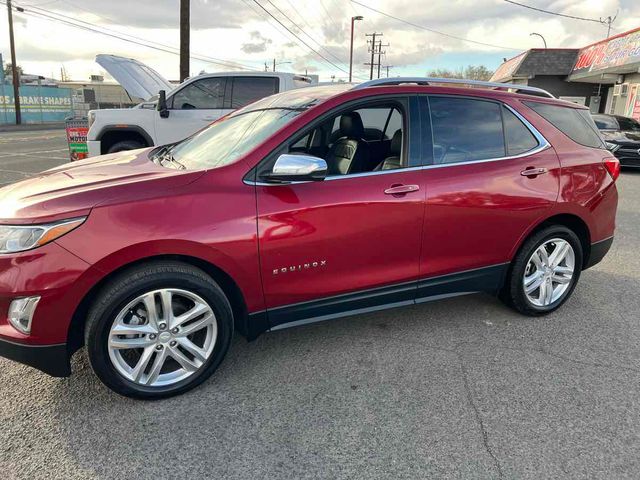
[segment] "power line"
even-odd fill
[[[367,9],[400,22],[414,27],[423,30],[450,38],[466,42],[500,49],[513,51],[514,50],[521,50],[517,47],[508,47],[477,41],[463,37],[458,36],[420,25],[414,23],[381,11],[367,5],[356,0],[350,0],[350,1]]]
[[[311,51],[331,65],[344,73],[348,73],[348,72],[334,63],[326,57],[313,48],[289,28],[285,25],[276,17],[261,4],[256,0],[252,1],[257,5],[266,13],[275,20],[281,25],[291,34]],[[291,23],[295,25],[295,22],[292,22],[290,18],[285,15],[285,16]],[[270,0],[268,0],[270,4]]]
[[[16,5],[19,13],[37,18],[44,19],[48,21],[56,22],[106,36],[114,38],[130,43],[179,56],[179,51],[167,50],[170,49],[179,50],[177,47],[147,40],[142,38],[108,29],[88,22],[37,7],[32,7],[29,9]],[[191,58],[212,63],[229,68],[257,70],[255,67],[199,54],[192,54]],[[4,1],[0,0],[0,3],[7,5]]]
[[[603,23],[601,19],[596,19],[576,16],[570,15],[554,12],[539,8],[527,5],[510,0],[504,0],[505,2],[516,5],[521,7],[540,12],[547,14],[578,20],[593,22],[602,24]]]
[[[322,50],[335,59],[340,63],[346,64],[343,59],[341,59],[325,48],[321,43],[317,41],[307,33],[296,23],[284,12],[276,5],[270,0],[267,0],[269,4],[270,4],[285,18],[290,21],[295,28],[300,32],[304,34],[312,41]],[[305,21],[310,28],[311,28],[309,24]]]

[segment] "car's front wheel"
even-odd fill
[[[556,225],[545,228],[533,235],[526,241],[513,261],[501,297],[511,306],[521,313],[534,316],[549,313],[557,309],[569,298],[580,276],[583,256],[581,242],[574,232],[567,227]]]
[[[109,282],[101,292],[90,311],[85,336],[90,362],[97,375],[109,388],[125,396],[150,399],[167,397],[186,392],[206,380],[219,366],[229,347],[233,329],[232,310],[223,292],[206,273],[189,265],[175,262],[155,262],[130,269]]]

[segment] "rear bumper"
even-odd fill
[[[46,345],[27,345],[9,341],[5,339],[0,339],[0,356],[35,368],[54,377],[65,377],[71,375],[70,361],[66,344]]]
[[[612,237],[593,243],[592,243],[589,257],[583,269],[589,268],[595,265],[601,261],[606,255],[610,249],[613,243],[614,237]]]

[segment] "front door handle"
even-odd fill
[[[384,189],[384,193],[388,195],[402,195],[419,190],[419,185],[410,185],[396,184],[385,190]]]
[[[548,170],[545,168],[527,167],[526,169],[520,172],[521,175],[527,177],[534,178],[539,175],[542,174],[548,173]]]

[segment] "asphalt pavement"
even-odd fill
[[[604,262],[585,272],[572,297],[559,312],[536,319],[519,316],[488,295],[474,295],[268,333],[251,343],[236,337],[226,360],[216,374],[199,389],[177,398],[156,402],[133,401],[111,393],[94,378],[83,351],[74,357],[72,378],[56,379],[0,358],[0,470],[4,478],[228,478],[232,479],[285,478],[395,479],[400,478],[518,479],[563,478],[618,479],[640,477],[640,256],[640,173],[624,172],[619,180],[620,198],[616,242]],[[8,183],[66,160],[63,132],[0,133],[0,182]]]

